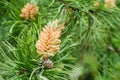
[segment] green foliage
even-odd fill
[[[0,16],[1,19],[0,24],[0,56],[0,80],[56,80],[110,80],[120,80],[119,73],[120,75],[120,40],[119,36],[120,24],[119,26],[120,20],[120,1],[116,0],[116,6],[112,8],[104,8],[104,0],[0,0]],[[54,20],[58,18],[61,22],[65,22],[65,28],[62,33],[61,39],[62,41],[60,48],[60,50],[55,56],[49,58],[53,61],[54,67],[51,69],[47,69],[42,65],[40,65],[40,58],[36,52],[35,44],[38,39],[39,34],[44,26],[50,21]],[[39,7],[39,11],[37,15],[35,20],[25,20],[19,16],[21,12],[21,10],[27,2],[35,3]],[[93,3],[97,1],[101,2],[99,6],[95,7]]]
[[[35,43],[37,39],[37,36],[38,34],[36,29],[35,26],[30,26],[32,27],[27,27],[22,31],[21,32],[19,37],[13,37],[17,43],[16,47],[12,46],[8,41],[3,42],[3,45],[0,51],[1,55],[0,71],[1,70],[0,76],[1,74],[4,79],[9,79],[14,80],[18,79],[25,80],[29,78],[30,80],[37,79],[39,80],[39,78],[41,79],[40,75],[41,76],[44,76],[51,80],[57,80],[55,79],[63,80],[64,78],[68,80],[72,77],[71,76],[69,69],[71,69],[75,67],[71,64],[72,60],[76,60],[74,58],[70,57],[70,52],[64,52],[65,47],[61,50],[62,52],[60,53],[62,54],[58,53],[60,55],[55,55],[57,56],[53,59],[54,64],[54,68],[52,69],[45,69],[44,66],[39,65],[39,56],[36,54]],[[69,45],[69,50],[73,48],[71,47],[74,45]],[[69,65],[68,62],[67,64],[68,60],[70,60]],[[66,50],[68,50],[67,47]],[[10,74],[11,73],[13,74]]]

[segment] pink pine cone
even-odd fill
[[[39,36],[39,40],[35,43],[37,44],[35,45],[37,49],[37,53],[40,55],[41,55],[42,58],[46,58],[52,56],[53,56],[59,51],[60,47],[61,40],[59,39],[61,35],[61,28],[62,30],[64,25],[62,24],[58,24],[58,22],[56,21],[54,22],[53,20],[52,24],[55,23],[56,23],[57,27],[57,28],[52,25],[52,26],[49,25],[44,27]]]
[[[115,0],[104,0],[105,4],[104,6],[108,8],[113,8],[115,5]]]
[[[36,5],[29,3],[27,3],[21,11],[20,17],[21,17],[27,20],[34,19],[35,19],[35,17],[38,12],[38,7]]]

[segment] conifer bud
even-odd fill
[[[105,4],[104,6],[107,8],[113,8],[115,5],[115,0],[104,0]]]
[[[21,17],[27,20],[34,19],[35,19],[35,17],[38,12],[38,7],[36,5],[29,3],[27,3],[21,11],[20,17]]]
[[[53,68],[53,63],[50,59],[46,59],[44,60],[43,61],[43,66],[46,68]]]
[[[53,56],[59,51],[60,47],[61,40],[59,39],[61,35],[61,30],[63,29],[64,25],[60,24],[59,25],[57,20],[54,21],[50,23],[42,29],[44,30],[40,32],[42,33],[40,33],[38,41],[37,40],[35,47],[36,45],[37,52],[40,56],[41,54],[41,58],[47,58],[51,56]]]
[[[53,68],[53,61],[48,58],[40,58],[38,65],[42,66],[40,65],[42,65],[46,68]]]
[[[95,2],[94,5],[96,7],[100,5],[100,3],[99,2]]]

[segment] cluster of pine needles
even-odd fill
[[[0,80],[120,80],[120,0],[0,0]]]

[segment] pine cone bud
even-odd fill
[[[113,8],[115,5],[115,0],[104,0],[105,4],[104,6],[108,8]]]
[[[58,22],[56,21],[51,22],[53,23],[49,23],[51,24],[46,26],[43,28],[43,32],[42,30],[39,37],[39,39],[36,43],[37,52],[40,56],[41,54],[41,58],[46,58],[52,56],[53,56],[59,51],[60,47],[61,40],[59,39],[61,35],[61,29],[63,28],[60,28],[64,26],[58,25]]]
[[[29,3],[27,3],[21,11],[20,17],[21,17],[27,20],[34,19],[35,19],[35,17],[38,12],[38,7],[36,5]]]
[[[46,59],[44,60],[43,61],[43,66],[46,68],[53,68],[53,63],[50,59]]]
[[[100,5],[100,3],[99,2],[95,2],[94,5],[96,7]]]
[[[53,62],[48,58],[40,58],[38,65],[42,66],[40,65],[42,65],[46,68],[53,68]]]

